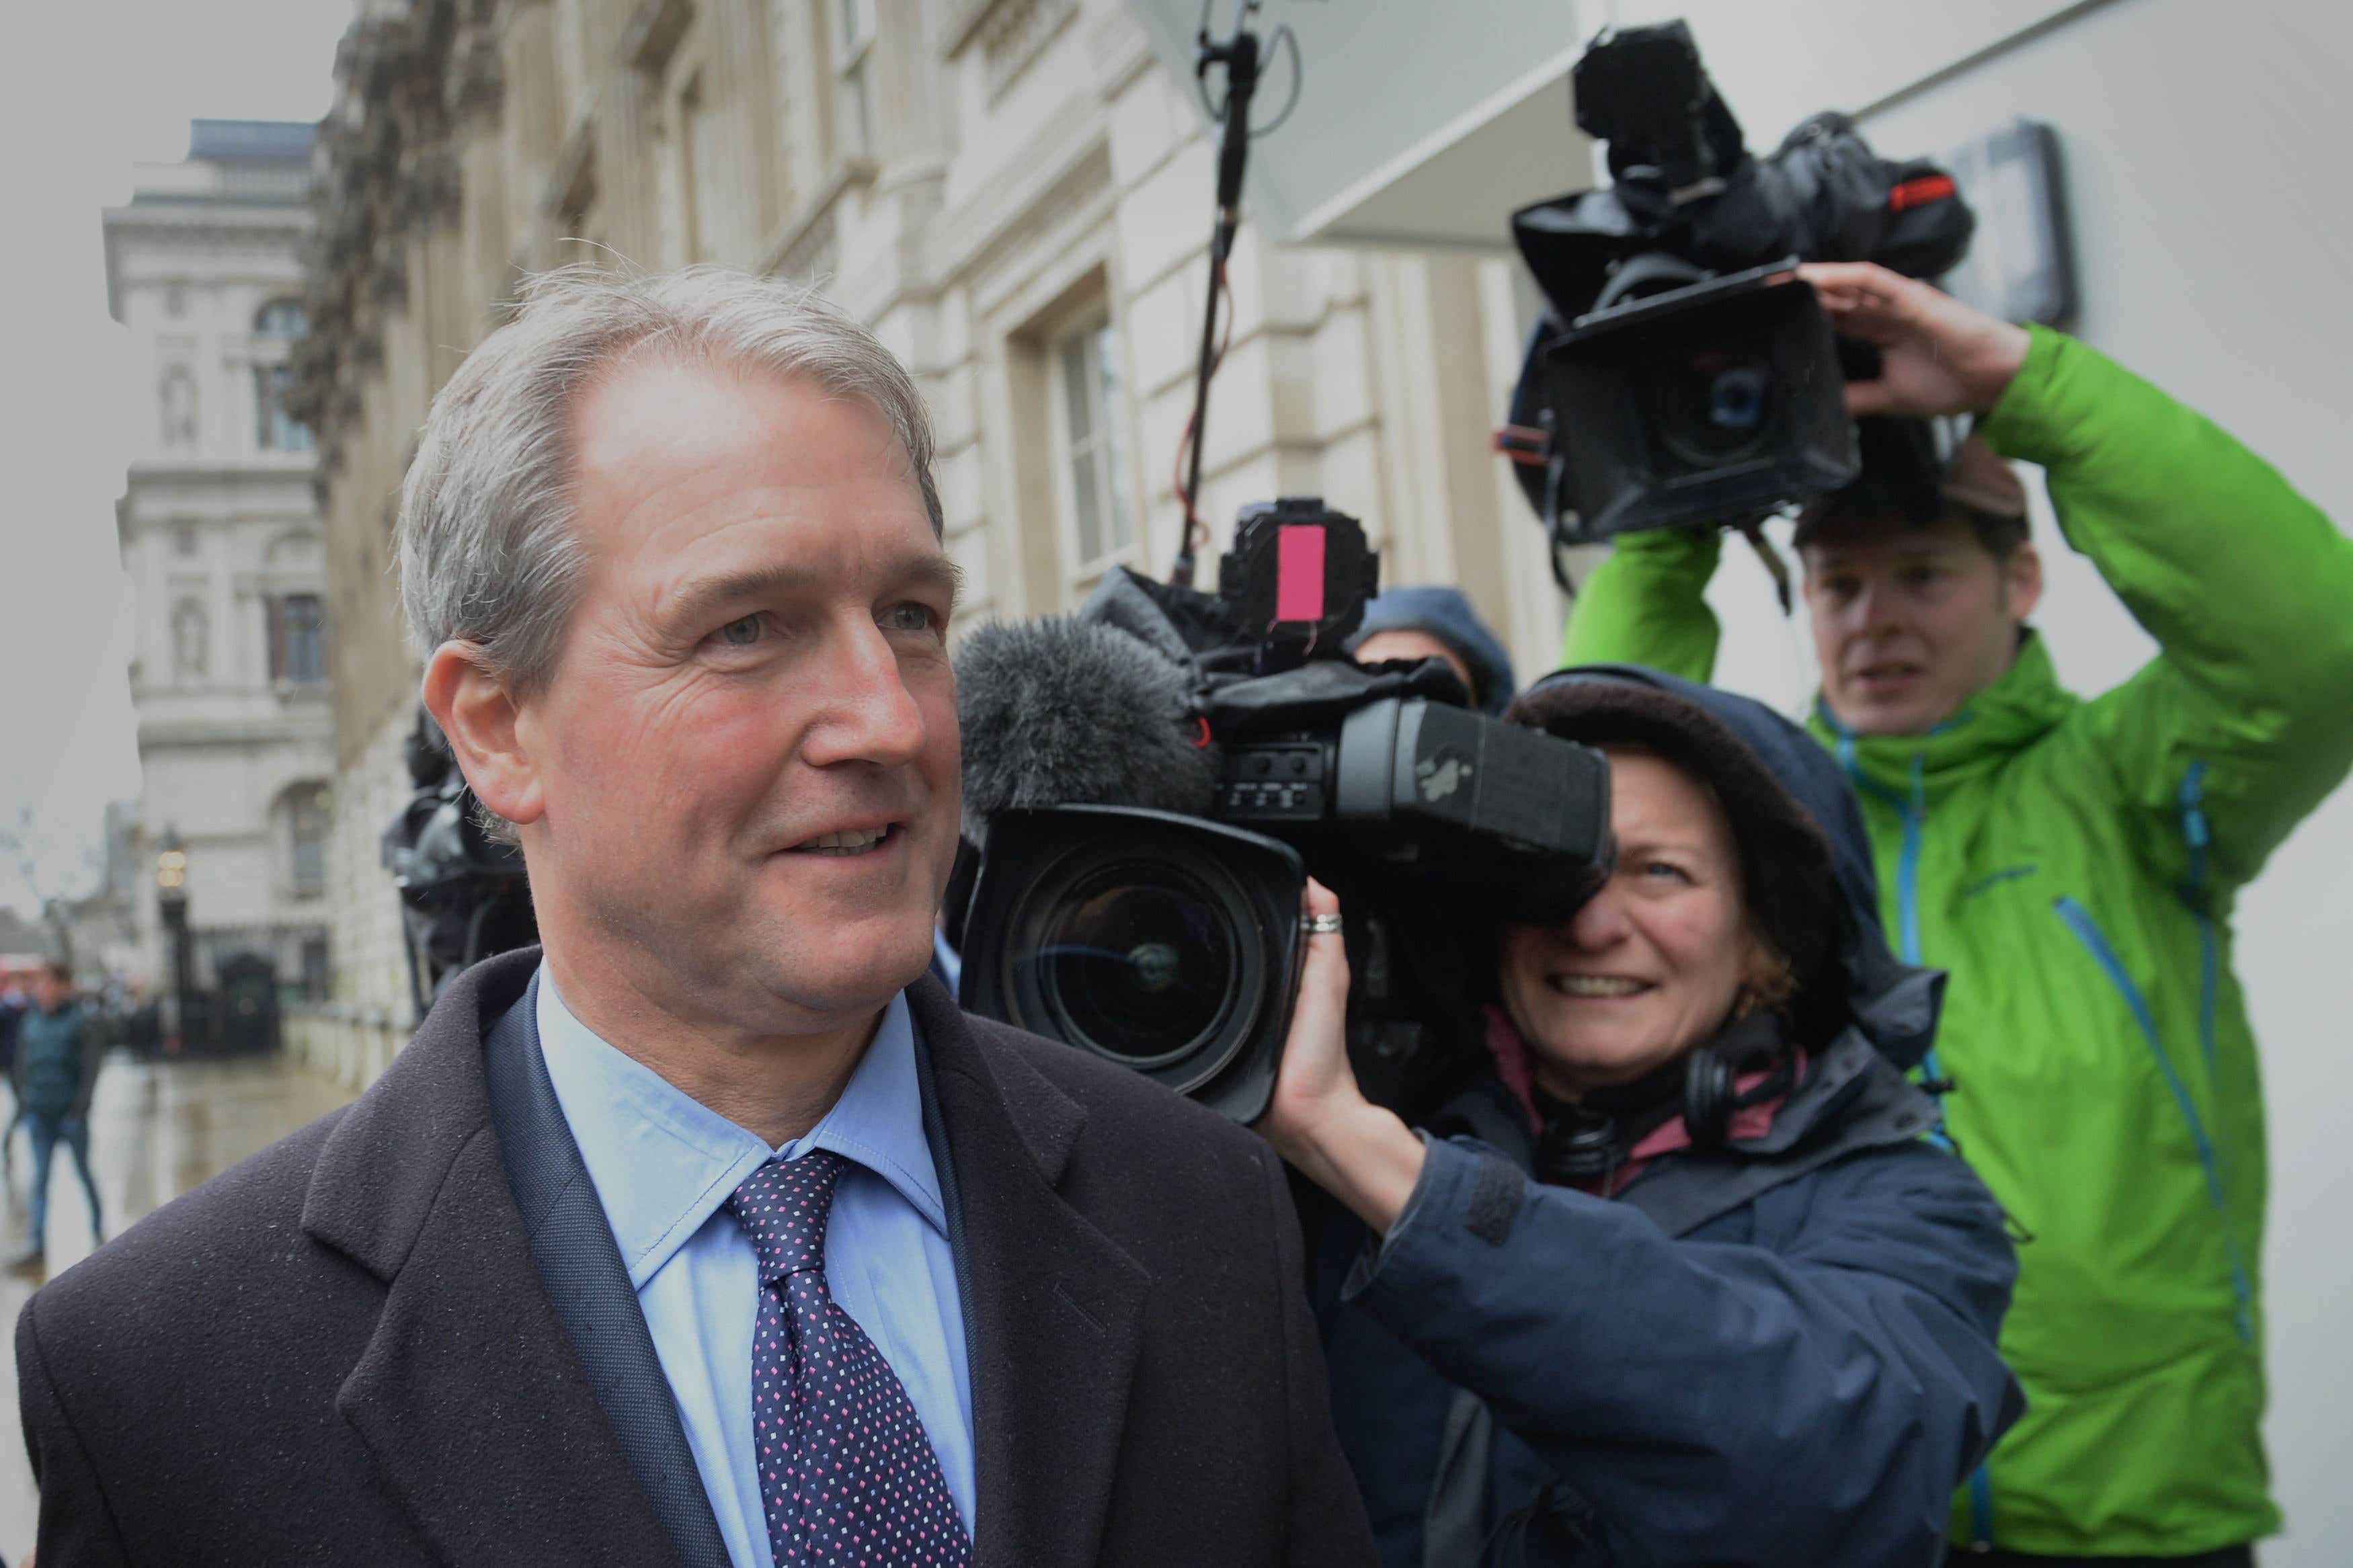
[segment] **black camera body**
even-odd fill
[[[1341,649],[1377,585],[1377,562],[1354,519],[1293,498],[1245,514],[1215,599],[1128,576],[1113,586],[1123,609],[1103,615],[1160,642],[1189,626],[1188,658],[1166,662],[1177,696],[1145,723],[1193,728],[1201,759],[1197,790],[1172,811],[1173,795],[1070,800],[1047,778],[1006,792],[1009,805],[988,812],[977,879],[964,921],[962,1005],[1145,1073],[1241,1122],[1256,1119],[1271,1096],[1304,949],[1298,920],[1310,874],[1342,894],[1353,973],[1351,1040],[1367,1091],[1395,1102],[1443,1066],[1427,1021],[1463,988],[1461,923],[1507,913],[1558,919],[1581,903],[1609,862],[1608,772],[1599,752],[1470,710],[1442,663],[1358,668]],[[1003,754],[1044,755],[1055,738],[1027,741],[987,705],[1007,679],[984,657],[965,672],[968,779],[1004,777]],[[1103,733],[1100,746],[1144,748],[1165,738]],[[1071,650],[1098,646],[1072,630]],[[988,754],[974,766],[976,732]]]
[[[538,942],[537,925],[522,857],[515,847],[492,841],[484,831],[477,801],[432,717],[421,708],[404,747],[413,792],[380,838],[380,863],[393,877],[400,899],[405,949],[416,1016],[422,1017],[451,979],[484,958]]]
[[[1551,310],[1533,339],[1499,443],[1556,545],[1592,542],[1620,532],[1705,521],[1741,526],[1853,481],[1862,463],[1854,421],[1844,413],[1843,382],[1877,374],[1876,353],[1838,342],[1810,289],[1791,275],[1799,261],[1871,260],[1914,278],[1941,275],[1965,255],[1975,222],[1950,176],[1932,163],[1879,159],[1843,115],[1820,113],[1799,127],[1768,159],[1747,153],[1739,125],[1709,80],[1685,23],[1605,31],[1579,61],[1573,77],[1578,126],[1608,145],[1612,186],[1541,202],[1513,215],[1514,238]]]
[[[1857,427],[1844,409],[1842,373],[1828,318],[1810,287],[1796,279],[1792,258],[1695,284],[1582,317],[1546,346],[1545,371],[1583,535],[1597,538],[1705,518],[1736,519],[1762,515],[1792,500],[1841,489],[1859,475]]]

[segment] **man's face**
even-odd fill
[[[519,704],[516,735],[533,759],[544,813],[522,829],[536,900],[559,903],[574,962],[612,966],[617,983],[670,1016],[766,1035],[833,1026],[880,1006],[923,971],[955,845],[960,800],[959,735],[945,630],[954,607],[955,571],[935,541],[916,482],[887,422],[865,404],[758,373],[646,357],[629,361],[583,394],[571,422],[584,580],[553,678]]]
[[[67,982],[49,973],[44,972],[36,977],[33,985],[33,994],[37,1005],[45,1012],[53,1012],[64,1005],[70,996],[70,988]]]
[[[2006,560],[1997,560],[1964,519],[1948,518],[1925,529],[1894,521],[1842,522],[1804,547],[1806,594],[1827,705],[1841,722],[1861,734],[1925,734],[1999,679],[2015,658],[2020,627],[2040,595],[2040,564],[2031,544],[2021,545]]]

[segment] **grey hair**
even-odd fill
[[[926,405],[908,372],[868,327],[809,287],[709,265],[647,275],[582,265],[535,274],[520,284],[516,313],[471,352],[434,399],[403,487],[396,538],[401,597],[411,635],[425,655],[452,639],[477,645],[485,666],[521,693],[541,688],[552,674],[585,563],[575,533],[568,420],[580,392],[620,358],[645,351],[763,371],[866,402],[891,425],[918,486],[935,536],[942,532],[943,514],[933,476],[934,438]]]

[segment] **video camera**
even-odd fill
[[[1533,339],[1498,446],[1514,463],[1523,491],[1558,546],[1701,520],[1746,527],[1788,505],[1846,487],[1862,468],[1856,423],[1844,411],[1843,382],[1877,375],[1876,351],[1836,340],[1811,288],[1793,276],[1799,261],[1870,260],[1913,278],[1941,275],[1965,254],[1975,222],[1950,176],[1932,163],[1879,159],[1843,115],[1825,112],[1804,122],[1766,160],[1747,153],[1739,125],[1706,75],[1688,26],[1682,21],[1603,32],[1572,73],[1577,126],[1607,145],[1611,188],[1561,196],[1514,214],[1514,238],[1551,310]]]
[[[1459,680],[1440,659],[1359,668],[1343,651],[1377,586],[1378,563],[1356,521],[1307,497],[1245,510],[1214,596],[1116,572],[1078,616],[979,628],[958,655],[968,834],[983,852],[963,928],[962,1005],[1144,1073],[1243,1122],[1256,1119],[1270,1099],[1303,954],[1300,900],[1311,872],[1343,896],[1352,970],[1350,1043],[1368,1094],[1407,1103],[1447,1068],[1436,1020],[1464,1005],[1482,944],[1463,938],[1501,918],[1564,919],[1588,898],[1610,860],[1607,763],[1597,752],[1472,711]]]
[[[404,750],[413,792],[381,837],[380,862],[393,876],[401,903],[404,942],[416,1014],[421,1018],[450,979],[481,959],[538,942],[536,921],[522,855],[514,847],[492,841],[483,830],[477,802],[432,717],[420,707]]]

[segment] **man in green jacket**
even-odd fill
[[[1803,268],[1841,331],[1883,348],[1884,375],[1847,389],[1856,415],[1980,415],[1977,436],[1994,453],[2042,465],[2067,543],[2090,558],[2162,652],[2127,682],[2088,702],[2064,690],[2028,619],[2042,588],[2040,560],[1999,496],[2009,470],[1980,451],[1953,468],[1941,516],[1924,523],[1841,497],[1812,510],[1800,531],[1806,595],[1823,679],[1810,727],[1845,762],[1869,822],[1891,937],[1905,957],[1952,973],[1935,1074],[1951,1080],[1946,1130],[2030,1237],[2001,1346],[2029,1394],[2030,1410],[1955,1503],[1956,1560],[2080,1558],[2250,1563],[2249,1543],[2278,1529],[2259,1427],[2264,1402],[2261,1258],[2267,1173],[2258,1059],[2231,957],[2235,893],[2353,765],[2353,541],[2232,437],[2080,342],[1993,320],[1923,284],[1862,263]],[[1703,597],[1723,536],[1710,528],[1626,534],[1578,596],[1565,662],[1636,662],[1708,679],[1719,629]]]

